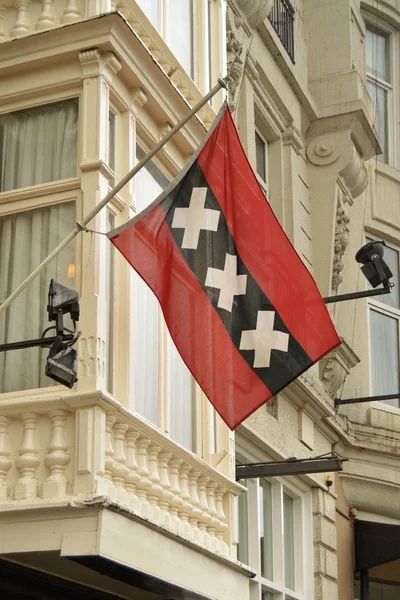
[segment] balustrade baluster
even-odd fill
[[[171,490],[171,484],[169,479],[168,466],[170,460],[173,455],[169,452],[160,452],[159,456],[160,474],[160,484],[162,488],[162,493],[159,499],[159,504],[161,513],[160,516],[160,524],[165,526],[170,527],[171,517],[169,509],[170,508],[170,504],[174,496]]]
[[[19,454],[15,462],[17,468],[20,472],[20,476],[14,488],[14,498],[17,500],[28,499],[36,497],[38,484],[35,472],[40,464],[40,460],[37,455],[38,454],[37,441],[37,424],[38,416],[32,413],[22,413],[21,418],[23,425],[23,439]]]
[[[0,41],[4,40],[6,36],[5,29],[5,17],[6,9],[4,5],[0,4]]]
[[[112,428],[116,421],[116,417],[113,415],[106,415],[106,423],[105,456],[105,464],[104,475],[106,486],[106,494],[113,498],[114,492],[114,485],[112,479],[112,474],[116,464],[114,457],[114,452],[112,440]]]
[[[161,511],[159,505],[159,499],[162,494],[163,490],[162,486],[160,484],[160,478],[157,458],[161,450],[161,446],[151,445],[148,450],[149,478],[153,486],[148,490],[148,497],[151,508],[151,516],[154,521],[158,523],[160,522],[160,515]]]
[[[215,503],[217,512],[217,516],[219,520],[219,524],[216,531],[216,536],[218,540],[218,549],[224,554],[229,555],[229,550],[228,546],[224,540],[225,534],[228,529],[228,524],[226,520],[226,516],[224,512],[223,504],[224,496],[226,492],[226,489],[222,487],[218,487],[215,491]]]
[[[8,458],[10,454],[8,442],[8,427],[10,419],[6,417],[1,416],[0,419],[0,499],[7,499],[7,487],[6,480],[7,474],[12,465],[12,461]]]
[[[179,509],[183,503],[181,496],[181,492],[179,480],[179,469],[183,462],[183,460],[178,458],[172,458],[169,464],[170,468],[170,472],[171,492],[173,493],[173,497],[170,504],[171,522],[171,528],[176,531],[179,531],[181,522],[179,516]]]
[[[190,465],[183,463],[180,468],[179,479],[181,491],[181,495],[182,503],[179,509],[179,515],[181,522],[179,532],[183,535],[190,537],[194,537],[194,532],[191,527],[189,521],[189,516],[192,510],[192,505],[190,501],[190,497],[188,483],[188,474],[191,469]]]
[[[66,7],[61,19],[62,24],[70,23],[74,22],[78,20],[82,17],[81,11],[79,9],[78,5],[77,0],[68,0]]]
[[[15,5],[17,9],[17,18],[13,29],[11,33],[12,37],[16,36],[20,36],[25,34],[29,32],[30,28],[30,19],[29,12],[31,1],[29,0],[16,0]]]
[[[137,485],[141,478],[137,471],[138,471],[138,467],[136,459],[136,453],[135,446],[140,433],[132,429],[128,429],[126,436],[126,452],[128,472],[125,478],[125,485],[128,496],[128,505],[135,511],[140,512],[140,502],[136,490]]]
[[[217,549],[218,544],[217,543],[216,530],[220,523],[217,513],[215,502],[215,491],[218,486],[217,482],[209,482],[207,486],[207,497],[209,509],[209,513],[212,517],[210,522],[208,526],[208,532],[211,538],[211,547],[213,550]]]
[[[199,518],[200,539],[200,543],[209,546],[211,542],[210,537],[208,533],[207,528],[211,521],[212,517],[209,513],[209,509],[207,496],[206,487],[211,478],[203,475],[199,477],[198,482],[199,508],[202,512],[201,516]]]
[[[36,25],[36,30],[41,30],[50,28],[54,26],[56,21],[55,18],[55,13],[54,4],[53,0],[42,0],[42,11],[40,15],[39,19]]]
[[[189,482],[189,489],[192,508],[189,517],[189,522],[193,530],[194,539],[198,542],[202,541],[201,540],[201,533],[199,527],[199,520],[202,514],[202,511],[199,507],[200,502],[198,494],[198,480],[201,474],[200,471],[191,470],[188,476]]]
[[[136,444],[137,450],[138,473],[140,476],[140,480],[137,484],[137,494],[141,503],[141,510],[142,516],[149,518],[151,515],[151,511],[148,496],[148,492],[153,485],[149,479],[149,472],[147,464],[147,453],[148,449],[151,444],[151,440],[143,436],[139,438]]]
[[[115,497],[119,502],[124,503],[127,501],[127,494],[125,488],[125,479],[129,472],[129,469],[126,465],[126,458],[124,450],[124,443],[125,435],[128,429],[128,425],[121,422],[116,422],[113,428],[115,445],[114,443],[114,459],[116,464],[112,472],[112,478],[115,490]]]
[[[67,464],[70,462],[70,456],[67,451],[68,447],[65,431],[66,412],[62,410],[52,410],[48,415],[52,423],[52,432],[48,450],[49,451],[44,460],[45,465],[49,469],[50,473],[43,485],[43,498],[47,498],[62,497],[67,495],[67,480],[64,472]]]

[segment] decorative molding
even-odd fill
[[[236,0],[236,2],[241,11],[244,13],[251,27],[254,29],[266,19],[271,11],[273,3],[273,0]]]
[[[282,137],[283,145],[290,145],[294,149],[297,154],[300,154],[301,150],[305,147],[300,133],[293,124],[288,126],[284,132],[283,131]]]
[[[344,339],[341,337],[342,344],[332,351],[319,361],[319,365],[320,377],[326,390],[332,398],[336,397],[337,392],[343,384],[347,375],[349,374],[350,370],[360,362],[358,357]]]
[[[334,247],[334,254],[332,278],[332,290],[337,293],[339,286],[342,281],[342,273],[344,266],[343,258],[349,242],[349,226],[350,218],[348,215],[348,207],[352,205],[353,201],[350,195],[338,187],[335,234]]]
[[[148,98],[144,91],[140,88],[137,88],[132,92],[131,97],[131,110],[136,117],[138,112],[141,107],[143,107],[146,103]]]
[[[235,19],[233,14],[229,11],[227,12],[226,29],[227,70],[228,80],[229,103],[233,111],[235,104],[235,96],[237,88],[241,80],[243,74],[245,57],[243,40],[239,41],[238,28],[242,24],[238,18]]]
[[[332,136],[324,134],[313,139],[307,146],[307,156],[312,163],[317,166],[326,166],[331,164],[338,160],[342,153],[342,145]]]
[[[340,171],[340,173],[346,185],[351,191],[352,197],[355,198],[361,194],[366,188],[368,184],[368,172],[361,157],[353,144],[351,159],[345,168]]]

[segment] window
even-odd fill
[[[193,0],[137,0],[137,2],[147,17],[163,38],[186,72],[193,78]]]
[[[77,176],[78,99],[73,99],[28,110],[19,111],[0,116],[0,192],[4,192],[25,187]]]
[[[116,117],[115,113],[111,110],[109,110],[108,133],[108,143],[107,160],[109,168],[115,173],[116,165],[115,155],[116,143]],[[115,185],[115,177],[112,177],[109,181],[110,185],[113,186]]]
[[[170,434],[171,438],[190,450],[195,448],[195,435],[194,382],[190,373],[177,351],[165,325],[157,299],[152,292],[136,273],[132,270],[131,289],[131,312],[132,316],[131,337],[131,346],[133,350],[132,364],[133,390],[132,402],[135,412]],[[136,210],[141,211],[159,195],[168,182],[152,161],[135,176]],[[144,155],[143,150],[138,149],[137,156],[139,161]]]
[[[255,133],[256,164],[256,170],[257,178],[263,190],[267,195],[268,189],[268,143],[264,137],[257,131]]]
[[[388,137],[388,124],[390,108],[389,109],[390,95],[392,90],[391,75],[391,62],[390,58],[391,52],[389,34],[377,28],[368,22],[366,25],[366,55],[367,89],[375,107],[378,131],[383,152],[377,158],[383,162],[387,163],[389,158]]]
[[[378,296],[369,299],[370,374],[371,395],[394,394],[400,392],[399,367],[399,336],[400,314],[399,267],[399,250],[386,246],[384,258],[393,275],[392,281],[395,285],[391,293],[386,295]],[[400,407],[399,399],[385,401],[388,404]],[[371,241],[368,237],[366,241]]]
[[[312,548],[306,548],[303,523],[305,511],[311,514],[310,493],[305,494],[277,478],[259,479],[250,479],[243,483],[249,491],[238,498],[238,559],[256,570],[258,575],[252,580],[253,589],[251,597],[263,600],[305,600],[307,596],[306,584],[312,574]],[[310,557],[308,573],[304,573],[304,559]]]
[[[75,221],[75,202],[66,202],[0,217],[0,302],[7,298],[10,294],[73,229]],[[47,293],[51,277],[68,287],[75,288],[74,242],[71,242],[46,268],[10,306],[4,313],[0,313],[0,343],[39,338],[45,329],[50,326],[47,315]],[[0,353],[0,392],[9,392],[55,385],[54,381],[45,376],[45,365],[48,349],[31,348]],[[71,328],[71,324],[66,317],[64,323]]]

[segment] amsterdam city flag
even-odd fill
[[[108,234],[110,240],[157,296],[172,338],[185,363],[219,414],[232,430],[254,411],[340,343],[334,327],[313,279],[292,246],[271,210],[242,149],[229,109],[224,105],[205,141],[180,174],[148,208],[121,227]]]

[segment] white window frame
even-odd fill
[[[389,46],[389,69],[390,81],[385,81],[371,74],[366,71],[366,81],[369,81],[387,92],[387,131],[386,135],[387,155],[383,163],[396,168],[400,167],[399,161],[400,153],[400,127],[399,123],[400,113],[399,102],[400,104],[400,63],[399,56],[400,48],[399,33],[386,22],[380,18],[364,12],[364,19],[366,28],[369,26],[388,36]]]
[[[130,367],[130,397],[129,401],[130,405],[130,409],[151,425],[161,430],[169,436],[171,431],[171,415],[169,393],[170,372],[169,367],[169,352],[170,336],[159,304],[157,313],[158,321],[158,423],[154,423],[135,410],[134,385],[134,371]],[[193,443],[191,449],[185,448],[187,450],[192,451],[197,454],[205,453],[205,449],[202,445],[202,435],[200,429],[202,421],[207,421],[207,414],[202,420],[203,404],[202,397],[203,395],[200,389],[196,384],[192,375],[191,377],[191,400],[193,409],[192,418],[192,427]],[[152,161],[162,174],[166,176],[166,170],[164,166],[157,158],[153,158]],[[142,140],[138,138],[135,143],[145,152],[147,152],[146,144]],[[135,296],[135,289],[131,280],[131,295]],[[134,359],[131,355],[130,361],[130,365]],[[211,444],[211,439],[207,447]],[[178,444],[177,440],[173,440]]]
[[[274,600],[307,600],[313,596],[313,556],[312,531],[312,508],[311,489],[298,479],[293,477],[273,477],[265,479],[272,485],[272,506],[273,550],[273,581],[261,576],[261,561],[259,523],[259,496],[260,479],[248,479],[247,484],[248,528],[247,526],[249,566],[255,570],[257,574],[250,582],[250,600],[261,600],[263,593],[271,592]],[[283,516],[283,492],[294,498],[295,562],[295,584],[296,590],[291,590],[285,586],[284,577]],[[270,456],[264,453],[251,454],[242,444],[237,442],[238,458],[241,462],[256,462],[272,460]],[[237,526],[236,541],[238,544],[238,521],[237,517]],[[238,516],[238,503],[236,499],[236,512]]]
[[[268,169],[269,161],[269,143],[265,136],[262,133],[259,128],[256,127],[255,130],[254,140],[255,148],[255,173],[258,181],[266,196],[268,196],[269,188],[268,190],[269,178],[269,167]],[[264,145],[264,165],[266,177],[266,180],[263,180],[261,176],[257,170],[257,154],[256,135],[260,138]]]
[[[398,348],[399,356],[400,358],[400,310],[383,303],[380,299],[380,296],[368,297],[368,334],[369,344],[371,344],[370,310],[373,310],[397,320],[398,324],[398,337],[399,343]],[[384,401],[377,402],[378,407],[382,404],[384,404],[385,408],[389,410],[393,409],[397,411],[400,409],[400,399],[397,407]],[[400,272],[400,248],[395,246],[394,244],[387,244],[388,247],[394,250],[398,253],[399,263],[399,274]],[[369,385],[371,396],[372,394],[372,371],[369,367]],[[383,238],[377,238],[368,233],[366,234],[366,242],[369,240],[376,240],[378,241]],[[371,345],[369,345],[369,351],[370,357],[369,366],[371,363]],[[400,379],[399,381],[399,396],[400,394]]]

